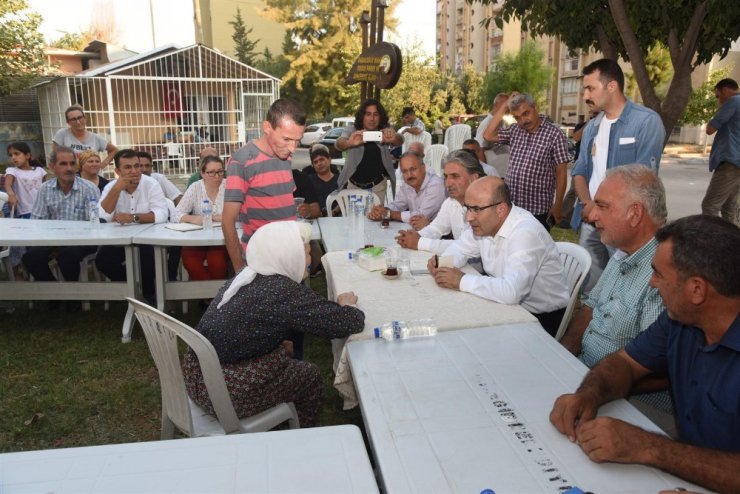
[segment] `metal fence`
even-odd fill
[[[201,45],[197,45],[157,55],[139,56],[106,65],[72,77],[59,78],[38,87],[39,101],[45,148],[49,153],[55,131],[67,126],[64,110],[73,104],[81,104],[85,110],[87,129],[105,137],[120,149],[130,147],[149,152],[153,157],[155,168],[168,175],[189,174],[197,170],[199,152],[206,146],[215,147],[222,157],[227,157],[247,141],[261,136],[261,124],[271,103],[279,97],[279,80]]]

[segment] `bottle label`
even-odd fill
[[[401,325],[400,325],[399,321],[394,321],[392,322],[393,334],[393,339],[401,339],[402,335]]]

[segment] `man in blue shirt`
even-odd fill
[[[51,153],[49,167],[56,177],[47,181],[40,187],[31,215],[32,219],[88,221],[91,201],[97,207],[99,192],[98,187],[76,175],[77,164],[74,152],[70,147],[58,146]],[[37,281],[57,281],[49,267],[49,261],[53,257],[56,261],[65,281],[78,281],[80,272],[80,262],[87,256],[96,252],[98,246],[79,245],[54,247],[42,246],[30,247],[24,255],[21,262]],[[68,301],[67,310],[73,313],[81,308],[79,301]],[[82,224],[79,228],[88,228],[87,224]],[[50,305],[55,307],[56,303]]]
[[[571,223],[574,229],[580,228],[579,244],[588,250],[592,258],[590,273],[583,286],[584,293],[588,294],[600,277],[613,251],[601,242],[599,233],[587,219],[594,205],[593,198],[608,169],[631,163],[638,163],[650,167],[657,173],[664,144],[665,132],[660,116],[652,110],[627,100],[624,94],[624,75],[618,64],[614,60],[600,59],[583,68],[584,99],[589,111],[601,112],[589,121],[582,135],[579,157],[572,171],[573,183],[578,199]]]
[[[740,94],[737,82],[731,79],[724,79],[715,84],[715,95],[718,101],[720,108],[707,125],[706,132],[709,136],[716,132],[709,160],[709,168],[713,173],[705,196],[702,202],[702,213],[717,216],[721,213],[722,217],[740,226],[740,218],[738,218],[738,195],[740,191]]]
[[[556,401],[549,417],[556,428],[578,444],[593,461],[643,464],[658,468],[710,489],[722,492],[740,492],[740,325],[740,231],[738,227],[717,217],[697,215],[679,219],[661,228],[656,234],[658,246],[653,262],[651,285],[657,288],[667,308],[652,325],[621,350],[604,359],[585,378],[575,394],[562,395]],[[595,418],[598,407],[610,401],[625,397],[636,383],[667,375],[673,397],[680,443],[610,417]]]

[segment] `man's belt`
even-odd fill
[[[360,189],[367,189],[371,188],[380,183],[386,180],[386,176],[382,176],[371,182],[363,183],[359,183],[351,179],[350,178],[350,182]]]

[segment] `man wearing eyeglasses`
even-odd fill
[[[65,110],[65,117],[68,124],[68,128],[61,129],[53,136],[52,150],[56,150],[60,146],[68,147],[74,151],[76,158],[82,151],[91,150],[98,152],[106,151],[107,155],[102,161],[101,165],[104,167],[108,165],[117,151],[117,147],[110,143],[105,138],[86,129],[86,117],[83,108],[79,105],[73,105]]]
[[[433,257],[429,262],[429,269],[439,286],[466,292],[503,304],[519,304],[535,316],[548,333],[555,336],[569,299],[569,293],[558,251],[553,240],[538,220],[529,212],[512,204],[509,189],[500,177],[484,177],[473,182],[466,191],[464,206],[470,229],[465,230],[460,237],[452,242],[442,256],[453,256],[454,268],[437,268]],[[465,266],[469,259],[480,257],[485,275],[465,274],[459,268]]]

